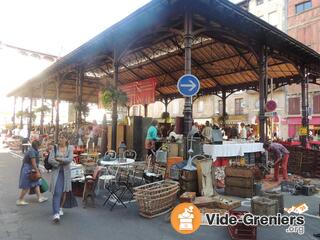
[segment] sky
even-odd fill
[[[0,0],[0,42],[26,49],[54,55],[61,57],[72,51],[110,26],[119,21],[137,9],[149,2],[151,0]],[[13,99],[6,99],[6,94],[17,87],[49,66],[50,62],[23,56],[16,51],[9,49],[2,49],[0,45],[0,122],[7,121],[10,117],[10,111],[12,111]],[[230,0],[236,2],[241,0]]]
[[[65,55],[107,28],[120,20],[138,8],[146,4],[150,0],[53,0],[1,0],[0,4],[1,8],[0,15],[0,41],[33,50],[47,53],[59,56]],[[240,0],[232,0],[232,2],[237,2]]]

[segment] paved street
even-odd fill
[[[0,154],[0,186],[2,190],[0,194],[0,240],[44,240],[48,239],[53,240],[67,240],[108,239],[116,240],[125,239],[131,239],[135,240],[146,239],[162,240],[185,239],[229,239],[226,228],[208,227],[202,226],[199,231],[192,235],[186,236],[179,235],[173,231],[170,225],[166,220],[165,216],[150,220],[139,216],[135,203],[131,203],[128,209],[118,208],[111,212],[106,208],[101,207],[101,198],[96,209],[92,208],[83,209],[81,206],[71,210],[66,210],[60,225],[53,225],[51,222],[51,200],[45,203],[40,204],[35,201],[34,196],[27,196],[30,206],[20,207],[15,206],[15,202],[18,195],[18,191],[17,187],[21,160],[7,152],[3,151]],[[258,239],[316,239],[311,235],[316,232],[320,232],[320,219],[307,218],[306,230],[306,234],[301,236],[294,234],[286,234],[284,228],[276,227],[262,228],[258,228]],[[319,198],[315,197],[309,198],[309,207],[312,202],[314,206],[309,213],[316,213],[318,208]],[[300,201],[304,201],[308,198],[294,197],[286,197],[286,206]],[[50,194],[46,194],[50,199]]]

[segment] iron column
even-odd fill
[[[192,72],[191,55],[193,35],[192,34],[192,15],[189,10],[190,9],[186,9],[185,15],[184,28],[185,32],[184,36],[185,52],[185,74],[191,74]],[[185,97],[184,112],[183,110],[184,118],[184,136],[187,136],[192,126],[192,97]]]
[[[264,142],[266,140],[265,131],[265,103],[266,95],[265,93],[267,73],[267,55],[265,46],[263,45],[260,50],[259,53],[259,62],[258,60],[259,68],[259,128],[260,142]]]
[[[118,117],[117,110],[117,101],[118,100],[114,99],[112,105],[112,133],[111,146],[112,150],[116,150],[117,140],[117,121]],[[117,59],[116,50],[114,50],[114,60],[113,64],[114,68],[114,73],[113,84],[115,88],[117,88],[118,78],[119,64]]]
[[[57,79],[56,84],[56,122],[55,131],[54,140],[56,144],[58,143],[59,131],[59,111],[60,95],[60,83],[59,79]]]

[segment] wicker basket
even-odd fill
[[[176,201],[178,191],[180,190],[178,182],[168,180],[164,180],[166,181],[161,181],[149,184],[144,185],[134,188],[134,196],[139,206],[139,214],[144,217],[151,218],[158,216],[171,210],[175,201]]]

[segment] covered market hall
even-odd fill
[[[259,92],[259,136],[262,143],[266,138],[266,125],[265,106],[270,86],[276,89],[286,85],[301,84],[302,125],[308,128],[308,94],[307,87],[308,83],[318,84],[320,73],[320,57],[318,53],[255,16],[226,0],[154,0],[149,3],[60,59],[44,71],[7,95],[35,99],[48,99],[78,103],[98,103],[101,90],[109,86],[130,90],[132,86],[148,84],[152,90],[151,97],[143,95],[145,105],[160,100],[167,106],[172,99],[184,97],[177,91],[177,81],[183,74],[193,74],[199,78],[201,86],[198,96],[213,94],[221,98],[223,105],[223,116],[226,115],[226,98],[238,90],[254,90]],[[192,97],[185,97],[184,112],[184,136],[188,134],[192,124]],[[112,107],[112,126],[111,149],[117,149],[117,102],[114,100]],[[56,107],[56,118],[55,139],[57,140],[59,132],[59,103]],[[78,110],[78,126],[81,119],[81,110]]]

